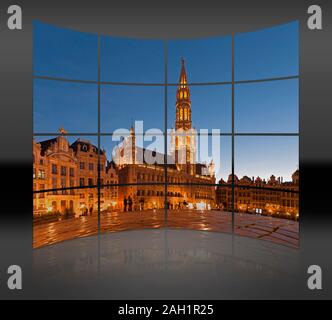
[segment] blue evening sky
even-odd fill
[[[290,79],[288,80],[280,80],[264,82],[239,84],[235,85],[235,132],[244,133],[252,132],[289,133],[297,133],[299,129],[298,127],[299,113],[299,88],[298,79]]]
[[[77,80],[92,80],[96,81],[98,78],[98,39],[97,35],[79,32],[68,29],[59,28],[54,26],[34,21],[33,44],[33,63],[34,75],[74,79]]]
[[[298,79],[285,80],[235,85],[235,132],[260,132],[298,133],[299,99]],[[34,132],[45,133],[57,132],[60,127],[64,127],[68,132],[97,133],[98,114],[97,110],[97,85],[34,79]],[[35,21],[33,62],[35,75],[80,80],[97,80],[98,70],[98,40],[96,35],[78,32],[41,23]],[[299,70],[298,33],[298,21],[262,30],[235,35],[235,80],[250,80],[298,75]],[[164,44],[157,40],[139,40],[101,36],[101,80],[107,82],[163,83],[164,78]],[[156,86],[120,86],[105,84],[101,86],[101,132],[111,132],[118,128],[129,128],[134,120],[144,120],[144,128],[164,128],[164,88]],[[231,36],[224,36],[206,39],[169,41],[168,53],[168,83],[178,83],[182,56],[185,60],[188,82],[231,82]],[[267,178],[271,173],[288,177],[297,168],[298,142],[291,138],[278,137],[255,142],[259,138],[250,137],[245,139],[255,152],[236,152],[236,167],[250,171],[254,168],[255,173],[242,173]],[[197,129],[219,129],[223,132],[231,132],[231,85],[215,85],[213,86],[191,86],[192,114],[193,125]],[[168,91],[168,127],[174,127],[176,86],[169,86]],[[221,156],[230,159],[231,150],[229,142],[224,144]],[[262,162],[262,155],[268,151],[274,155],[275,161]],[[227,177],[227,165],[219,177]],[[228,164],[231,160],[220,160]],[[208,154],[204,160],[210,160]],[[237,147],[242,145],[240,139]]]
[[[284,181],[291,181],[291,176],[294,171],[298,169],[299,161],[299,142],[298,137],[277,137],[273,136],[265,137],[251,137],[253,136],[247,137],[242,136],[240,137],[235,137],[235,174],[240,178],[245,175],[250,177],[255,176],[259,176],[263,179],[268,179],[273,174],[277,177],[282,176]]]
[[[278,77],[295,76],[299,75],[299,23],[297,21],[252,32],[242,33],[235,36],[235,80],[251,80]]]

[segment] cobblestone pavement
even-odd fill
[[[123,212],[101,213],[101,232],[116,232],[126,230],[153,228],[162,228],[166,227],[176,229],[180,228],[209,231],[222,232],[232,232],[232,218],[231,213],[218,211],[171,210],[167,214],[167,222],[165,221],[164,210],[151,210],[147,211]],[[235,213],[235,219],[234,232],[238,235],[252,237],[270,241],[296,248],[299,246],[299,226],[298,222],[289,220],[270,217]],[[34,226],[33,248],[37,248],[42,246],[80,237],[95,235],[98,231],[98,218],[96,214],[92,216],[83,217],[58,221]]]

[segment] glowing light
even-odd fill
[[[203,202],[198,203],[196,204],[197,210],[204,210],[206,208],[206,204]]]

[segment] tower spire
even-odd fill
[[[176,124],[175,126],[177,130],[181,128],[187,130],[191,128],[191,109],[190,92],[187,80],[187,77],[185,67],[185,62],[183,57],[181,57],[181,68],[179,81],[177,90],[176,99]]]
[[[179,87],[182,88],[186,88],[187,86],[187,78],[185,68],[185,62],[183,57],[181,57],[181,69],[179,83]]]
[[[177,133],[175,137],[175,155],[177,163],[181,166],[182,169],[193,174],[195,171],[193,164],[196,158],[196,143],[195,136],[193,132],[191,116],[191,109],[190,92],[188,84],[185,66],[185,62],[183,57],[181,57],[181,68],[178,86],[176,96],[176,117],[175,128]]]

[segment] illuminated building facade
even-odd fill
[[[130,184],[127,186],[120,187],[120,206],[123,205],[124,198],[130,197],[133,201],[133,210],[161,208],[165,207],[165,167],[167,170],[167,177],[168,181],[167,192],[167,207],[170,209],[182,208],[186,207],[193,208],[210,209],[215,207],[215,187],[210,185],[215,183],[214,164],[211,162],[209,166],[201,163],[196,163],[196,136],[195,131],[192,126],[190,93],[185,68],[184,61],[182,58],[182,64],[176,96],[176,110],[175,129],[170,130],[170,153],[167,157],[166,164],[164,155],[155,151],[140,148],[136,144],[136,136],[133,128],[130,129],[130,134],[116,149],[114,153],[114,160],[117,165],[120,184]]]
[[[76,216],[97,213],[98,205],[98,189],[96,189],[98,177],[98,148],[92,144],[87,140],[77,139],[71,146],[64,135],[59,135],[58,137],[37,143],[33,140],[33,190],[52,190],[51,192],[38,193],[34,193],[33,205],[34,215],[42,215],[52,212],[52,213],[67,214]],[[118,191],[116,186],[110,186],[102,189],[100,195],[100,200],[101,210],[111,210],[117,208]],[[115,168],[106,161],[105,151],[101,151],[100,153],[101,173],[100,171],[101,184],[119,183]],[[83,187],[78,189],[60,190],[54,190],[51,189],[72,188]],[[61,133],[65,133],[64,129],[60,129]]]
[[[259,176],[256,179],[245,176],[239,180],[235,174],[234,179],[235,186],[234,189],[234,208],[235,212],[241,212],[254,213],[278,216],[288,218],[297,219],[299,212],[299,197],[298,193],[299,187],[299,170],[296,170],[292,176],[292,181],[284,182],[282,178],[277,179],[273,174],[268,181],[262,180]],[[227,183],[221,179],[216,190],[216,202],[220,209],[232,212],[232,189],[231,185],[232,181],[232,175],[229,175]]]
[[[105,150],[101,150],[98,156],[98,148],[86,140],[79,139],[70,145],[65,135],[64,129],[60,129],[61,134],[56,138],[40,142],[33,142],[33,190],[51,189],[50,192],[33,194],[34,215],[42,215],[49,212],[69,213],[76,216],[98,212],[98,157],[100,162],[100,211],[124,210],[124,201],[130,197],[132,201],[132,210],[144,210],[165,208],[174,209],[188,208],[195,209],[217,209],[232,212],[232,176],[230,175],[227,182],[220,180],[219,186],[215,188],[215,177],[213,161],[208,165],[196,162],[197,145],[196,132],[192,125],[192,115],[190,91],[183,59],[176,95],[176,107],[175,129],[169,131],[170,145],[169,154],[164,154],[137,146],[135,130],[131,128],[128,136],[123,139],[112,152],[112,161],[107,161]],[[293,173],[292,182],[283,182],[281,178],[276,179],[273,174],[267,182],[257,177],[256,179],[245,176],[241,179],[235,178],[235,197],[234,208],[236,212],[258,213],[278,215],[289,218],[297,218],[299,211],[298,189],[299,185],[299,170]],[[70,190],[53,190],[69,187],[82,188]],[[165,188],[166,177],[168,184]]]
[[[100,149],[100,205],[101,211],[110,211],[114,209],[124,210],[124,198],[132,198],[132,210],[143,210],[165,207],[165,169],[167,169],[167,177],[168,181],[166,206],[170,209],[189,207],[193,208],[210,209],[215,207],[215,187],[210,185],[215,183],[214,168],[213,163],[206,165],[195,162],[196,154],[196,137],[192,126],[190,93],[183,59],[176,99],[176,119],[175,124],[176,132],[170,131],[171,146],[166,165],[163,154],[136,146],[136,139],[134,129],[130,128],[130,135],[119,144],[113,151],[113,161],[107,161],[105,151]],[[52,212],[69,213],[78,216],[97,212],[98,206],[98,191],[96,187],[98,182],[98,148],[86,140],[78,139],[71,146],[65,136],[66,130],[60,129],[61,134],[56,138],[37,143],[33,140],[33,190],[54,189],[73,187],[83,187],[78,189],[68,190],[57,190],[44,193],[35,193],[33,203],[35,216],[41,215]]]

